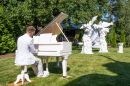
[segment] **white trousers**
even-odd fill
[[[43,69],[43,65],[41,59],[35,57],[35,63],[31,65],[31,66],[33,70],[37,77],[38,76],[42,76],[44,74]],[[27,72],[27,66],[24,66],[24,72]],[[36,67],[36,65],[37,65],[37,66]]]

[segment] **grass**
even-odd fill
[[[81,49],[82,48],[73,47],[73,49],[72,53],[68,58],[67,71],[68,69],[67,74],[72,77],[65,79],[60,79],[60,78],[62,75],[62,68],[56,68],[56,58],[50,57],[49,62],[49,70],[50,74],[48,77],[44,78],[39,78],[35,76],[31,67],[32,66],[28,66],[28,70],[29,74],[31,80],[35,80],[34,82],[28,83],[22,86],[130,86],[130,48],[124,48],[124,53],[117,53],[118,49],[119,48],[108,48],[109,53],[98,53],[98,49],[93,49],[94,54],[93,55],[83,54],[80,53]],[[15,57],[14,56],[10,57],[0,58],[0,86],[4,86],[7,84],[15,81],[18,74],[20,74],[21,70],[19,66],[15,66],[14,63]],[[44,65],[44,70],[45,68],[45,62]]]

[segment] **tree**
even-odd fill
[[[107,46],[109,44],[108,41],[109,43],[108,38],[108,33],[105,37],[105,39],[107,43]]]
[[[113,0],[111,0],[111,19],[110,19],[112,22],[113,18]]]
[[[123,29],[121,36],[121,38],[120,42],[124,43],[123,46],[126,47],[125,37],[125,33]]]
[[[37,29],[36,34],[39,30],[39,27],[44,27],[51,21],[61,12],[63,12],[67,14],[69,16],[62,22],[67,28],[71,27],[71,23],[75,24],[79,26],[79,28],[82,23],[88,23],[92,18],[93,17],[97,15],[98,17],[98,19],[94,22],[97,23],[101,20],[102,16],[107,14],[109,6],[107,3],[108,3],[108,0],[3,0],[0,2],[4,11],[3,11],[0,13],[1,17],[0,21],[1,27],[0,26],[2,35],[1,33],[0,37],[1,37],[5,45],[7,39],[3,39],[2,37],[8,36],[6,38],[10,39],[13,41],[10,43],[14,43],[15,46],[17,45],[16,44],[17,38],[26,32],[26,27],[30,25],[32,25]],[[3,47],[8,47],[8,49],[12,49],[11,53],[13,51],[17,48],[15,47],[14,47],[15,49],[9,48],[7,44]],[[5,49],[4,53],[10,52],[10,50]],[[3,45],[4,44],[0,45],[1,46],[3,46]],[[8,43],[9,41],[9,40],[7,41]]]
[[[98,19],[101,19],[103,14],[104,15],[107,14],[107,10],[109,6],[108,5],[108,0],[75,0],[43,0],[45,1],[39,0],[3,0],[3,2],[6,8],[4,14],[7,14],[5,15],[4,15],[7,19],[15,21],[13,23],[17,20],[21,21],[21,24],[19,25],[24,26],[33,25],[37,28],[38,26],[42,26],[42,27],[46,26],[49,22],[61,12],[62,12],[66,13],[69,17],[64,21],[63,22],[67,27],[71,27],[70,23],[71,24],[72,23],[80,26],[81,23],[86,23],[91,20],[94,16],[98,15]],[[97,22],[98,24],[98,21]]]
[[[130,47],[130,36],[129,34],[126,38],[126,42],[128,47]]]
[[[88,23],[92,18],[93,17],[97,15],[99,20],[100,19],[101,19],[103,14],[107,13],[107,10],[103,10],[108,8],[107,2],[108,4],[108,0],[66,0],[68,1],[64,0],[59,0],[59,5],[58,3],[57,7],[61,13],[62,12],[63,12],[69,15],[69,17],[63,22],[67,22],[64,24],[68,27],[72,27],[71,26],[70,24],[72,23],[78,25],[80,28],[81,23]],[[98,23],[98,21],[96,21],[94,22]]]
[[[116,0],[115,7],[113,9],[114,13],[112,14],[115,16],[116,22],[115,20],[116,27],[115,28],[117,35],[117,41],[120,41],[121,35],[123,33],[121,33],[124,29],[125,35],[125,36],[127,39],[126,40],[126,44],[130,43],[129,42],[128,39],[129,41],[130,27],[130,16],[129,12],[130,10],[129,5],[130,7],[130,1],[128,0]]]
[[[111,45],[112,47],[116,47],[117,46],[116,39],[116,33],[114,29],[113,31],[113,36],[111,41]]]
[[[7,20],[1,16],[2,11],[3,12],[4,7],[1,3],[0,6],[0,34],[1,32],[0,36],[0,40],[1,38],[0,43],[0,55],[5,53],[9,53],[13,52],[16,48],[16,44],[15,37],[12,33],[14,32],[13,29],[14,27],[12,23],[10,22],[12,21]]]

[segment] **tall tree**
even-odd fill
[[[113,18],[113,0],[111,0],[111,19],[110,19],[112,22]]]
[[[39,27],[43,27],[45,26],[61,12],[63,12],[67,14],[69,16],[62,22],[67,28],[71,27],[71,23],[78,25],[80,28],[80,24],[83,23],[88,23],[92,18],[93,17],[97,15],[98,16],[98,20],[95,21],[95,23],[98,23],[99,19],[100,21],[102,17],[104,14],[107,14],[108,8],[109,7],[107,3],[108,3],[108,0],[2,0],[3,7],[4,11],[2,11],[1,16],[3,17],[0,19],[4,21],[1,21],[1,29],[3,30],[2,32],[3,34],[4,36],[6,32],[6,35],[10,33],[12,35],[5,38],[11,37],[16,43],[17,38],[23,34],[24,32],[25,34],[26,28],[24,28],[30,25],[31,25],[35,26],[39,31]],[[3,31],[7,31],[5,32],[3,32]],[[5,39],[4,41],[6,42]]]
[[[116,39],[116,33],[114,29],[113,31],[113,35],[112,39],[111,44],[112,47],[116,47],[117,46]]]
[[[66,0],[68,1],[64,0],[60,0],[59,3],[58,7],[60,8],[59,10],[69,15],[69,16],[67,20],[68,23],[65,24],[69,27],[72,27],[68,24],[72,23],[78,25],[80,25],[82,23],[88,23],[92,18],[93,17],[97,15],[99,20],[100,19],[101,19],[103,14],[106,14],[107,12],[108,4],[107,5],[108,1],[109,0]],[[98,24],[98,21],[94,21],[97,22]]]
[[[124,43],[123,46],[126,47],[125,37],[125,33],[123,29],[121,36],[121,38],[120,42]]]
[[[125,33],[125,37],[128,38],[126,40],[127,44],[126,42],[127,45],[129,43],[128,39],[129,41],[130,27],[130,14],[129,13],[130,9],[129,5],[130,7],[130,1],[128,0],[118,0],[117,2],[116,0],[115,6],[113,10],[114,10],[114,15],[116,19],[116,23],[115,21],[116,27],[115,26],[116,32],[118,36],[117,37],[117,41],[120,41],[121,35],[123,33],[121,33],[124,29]]]

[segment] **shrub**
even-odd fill
[[[124,43],[123,46],[124,47],[126,47],[125,37],[125,33],[123,29],[121,36],[121,38],[120,42]]]
[[[116,39],[116,33],[114,29],[113,31],[113,36],[111,41],[111,45],[112,47],[116,47],[117,46]]]

